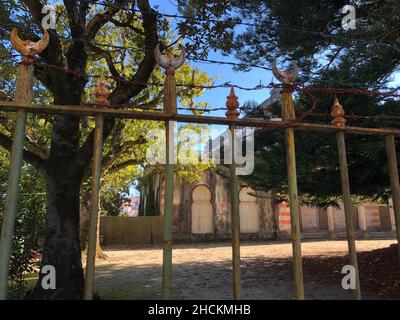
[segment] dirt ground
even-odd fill
[[[96,260],[96,291],[103,299],[161,299],[161,294],[162,247],[138,247],[136,248],[105,248],[108,260]],[[173,253],[173,291],[175,299],[232,299],[231,278],[231,250],[230,243],[199,244],[175,245]],[[244,242],[241,247],[242,269],[242,299],[294,299],[294,289],[291,259],[292,251],[291,242]],[[305,293],[307,299],[352,299],[352,294],[341,287],[341,280],[344,275],[340,274],[340,270],[346,262],[347,246],[347,241],[315,241],[302,243],[304,270]],[[399,298],[396,296],[385,296],[377,289],[369,285],[368,278],[374,275],[363,275],[360,280],[364,299]],[[394,240],[367,240],[357,242],[357,251],[363,252],[386,248],[395,243]],[[363,289],[363,280],[368,284]],[[395,286],[400,285],[400,278],[398,282]]]

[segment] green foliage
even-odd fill
[[[12,247],[9,276],[12,286],[12,297],[17,298],[23,297],[25,291],[26,283],[25,278],[28,273],[32,273],[38,265],[37,257],[40,253],[40,240],[43,236],[43,232],[45,212],[45,197],[43,180],[39,173],[31,166],[25,164],[22,170],[20,193],[17,210],[18,213],[16,221]],[[5,151],[0,151],[0,195],[0,227],[3,218],[5,194],[7,189],[7,177],[9,160]]]
[[[336,136],[330,133],[296,131],[295,137],[296,145],[296,160],[299,192],[306,202],[323,206],[335,204],[341,195],[341,187]],[[384,137],[378,136],[346,135],[346,142],[351,193],[356,200],[386,201],[390,195],[389,180]],[[255,149],[255,169],[252,175],[240,177],[244,181],[255,188],[274,190],[279,196],[287,194],[288,189],[287,181],[285,140],[283,131],[268,129],[256,130]],[[383,113],[400,115],[398,102],[392,100],[382,101],[378,99],[358,95],[347,98],[343,97],[341,101],[348,114],[363,114],[374,115]],[[332,97],[320,96],[314,113],[326,114],[326,119],[307,118],[307,122],[326,123],[330,121],[329,115],[333,102]],[[378,127],[385,126],[396,127],[400,125],[399,121],[365,120],[349,120],[346,125],[353,126]],[[304,111],[310,108],[311,103],[307,97],[300,96],[296,102],[296,107]],[[269,110],[273,113],[272,117],[278,117],[280,107],[278,103]],[[272,115],[264,116],[257,115],[262,118],[268,118]]]
[[[107,216],[124,216],[126,215],[121,208],[124,203],[129,201],[129,189],[116,188],[112,186],[107,188],[103,188],[101,194],[101,209],[100,214]]]
[[[248,23],[252,26],[238,26],[230,44],[224,43],[215,47],[230,52],[235,51],[238,58],[244,63],[268,66],[276,58],[281,62],[296,61],[302,72],[297,80],[318,87],[328,86],[337,87],[359,87],[385,91],[388,82],[400,66],[400,35],[398,29],[399,6],[397,0],[381,1],[356,1],[357,29],[348,31],[343,29],[341,8],[349,1],[284,0],[252,1],[235,0],[223,7],[214,8],[214,13],[219,15],[220,24],[226,22],[233,16],[234,22]],[[296,131],[296,154],[299,191],[305,201],[322,205],[335,204],[341,193],[336,137],[331,134],[311,133]],[[385,146],[383,137],[347,135],[346,139],[351,191],[355,198],[386,201],[389,195],[389,181]],[[253,175],[241,177],[243,182],[257,188],[274,190],[280,198],[287,192],[286,156],[284,138],[284,132],[275,130],[257,130],[255,145],[256,150],[255,169]],[[400,115],[400,101],[349,94],[338,96],[348,115]],[[330,114],[334,97],[326,94],[298,94],[295,102],[296,108],[303,112],[311,111],[324,117],[305,117],[303,121],[326,124],[331,121]],[[200,1],[193,7],[186,1],[181,1],[182,11],[197,17],[188,19],[186,28],[191,29],[203,24],[201,14],[211,1]],[[400,122],[369,119],[349,119],[347,125],[370,127],[398,127]],[[280,118],[280,107],[279,103],[264,112],[249,112],[248,117],[265,118]]]

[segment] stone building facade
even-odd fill
[[[204,172],[201,181],[190,185],[176,184],[174,191],[174,239],[184,241],[206,241],[230,239],[231,235],[230,214],[230,195],[229,180],[220,176],[213,171]],[[286,202],[274,203],[271,193],[253,190],[243,186],[240,190],[240,220],[242,239],[285,239],[291,237],[290,208]],[[332,239],[345,237],[345,221],[343,209],[334,207],[324,208],[300,206],[301,233],[304,239],[311,238]],[[354,224],[358,238],[373,238],[394,236],[395,228],[394,214],[391,206],[383,206],[373,203],[363,203],[357,207],[353,207]],[[161,214],[163,214],[163,196],[161,192]]]

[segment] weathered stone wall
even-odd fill
[[[174,224],[173,231],[175,240],[190,241],[206,241],[231,239],[231,205],[229,180],[224,178],[213,171],[206,171],[199,182],[188,185],[175,181],[174,196]],[[291,238],[290,208],[285,202],[274,204],[271,193],[259,191],[246,192],[249,188],[242,187],[240,196],[241,202],[240,207],[242,238],[249,239]],[[344,212],[343,208],[330,207],[326,209],[308,206],[301,206],[300,211],[301,231],[304,236],[318,235],[333,238],[346,231]],[[381,211],[378,205],[373,203],[366,203],[353,208],[354,222],[355,229],[363,235],[369,232],[382,231],[380,220]],[[212,216],[212,226],[207,229],[207,232],[199,232],[202,228],[196,225],[195,232],[192,225],[202,221],[193,219],[193,193],[199,186],[203,186],[201,191],[207,193],[207,210],[203,212]],[[387,224],[391,224],[394,231],[394,217],[392,208],[387,208],[390,212]],[[163,208],[163,192],[161,198],[161,208]],[[196,203],[198,211],[200,203]],[[207,219],[209,227],[211,221]],[[202,214],[200,210],[197,214]],[[246,233],[246,229],[251,231]]]
[[[191,240],[195,241],[208,240],[222,240],[231,238],[231,212],[229,180],[224,178],[212,171],[206,171],[199,182],[188,185],[184,185],[176,181],[174,195],[174,236],[175,240]],[[211,194],[211,201],[213,212],[213,232],[209,233],[192,233],[192,208],[193,200],[192,195],[197,186],[206,186],[209,190]],[[274,215],[272,201],[269,193],[258,191],[254,200],[257,206],[259,229],[256,233],[248,234],[243,234],[243,238],[270,238],[274,236],[276,223],[274,220]]]

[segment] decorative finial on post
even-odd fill
[[[165,69],[166,78],[164,88],[164,112],[177,113],[176,89],[175,70],[182,66],[185,61],[186,57],[186,53],[183,46],[180,46],[181,52],[180,57],[175,57],[171,51],[168,52],[166,56],[162,55],[160,51],[160,47],[158,43],[155,49],[154,54],[156,60],[159,65]]]
[[[281,82],[288,85],[293,84],[297,77],[298,73],[298,68],[296,64],[294,62],[290,67],[290,68],[285,71],[280,71],[277,66],[276,61],[272,61],[272,70],[275,77]]]
[[[227,105],[228,110],[226,113],[227,118],[230,120],[236,120],[238,117],[240,113],[237,109],[239,106],[238,98],[235,94],[234,87],[231,87],[230,94],[227,98],[226,107]]]
[[[162,55],[160,51],[160,46],[158,43],[157,45],[154,53],[157,63],[161,66],[166,70],[173,69],[171,70],[177,69],[181,66],[182,66],[185,61],[186,57],[186,53],[184,47],[180,44],[181,54],[178,58],[174,58],[173,52],[169,51],[166,56]]]
[[[345,112],[342,105],[340,103],[337,97],[335,99],[331,114],[333,118],[332,123],[334,125],[340,127],[345,127],[346,123],[346,119],[344,118],[345,114]]]
[[[294,120],[295,118],[294,104],[293,102],[292,93],[293,89],[292,86],[295,81],[298,74],[298,69],[297,64],[293,63],[290,68],[285,71],[279,70],[276,64],[276,61],[272,61],[272,69],[274,76],[283,84],[281,101],[282,99],[281,108],[281,112],[283,121]]]
[[[109,94],[108,83],[105,79],[104,74],[101,74],[99,79],[97,83],[96,84],[94,92],[95,98],[95,103],[98,105],[110,105],[109,101],[108,100]]]
[[[49,41],[49,37],[48,32],[44,29],[44,34],[42,40],[41,38],[38,42],[34,42],[30,40],[23,40],[19,37],[17,29],[13,27],[10,37],[11,42],[15,50],[22,54],[22,62],[30,63],[34,61],[34,57],[35,55],[44,51],[48,45]]]

